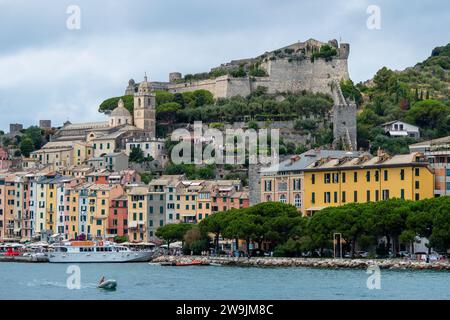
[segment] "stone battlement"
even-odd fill
[[[269,93],[289,91],[296,92],[304,90],[331,94],[330,82],[349,79],[347,60],[349,53],[349,44],[343,43],[339,45],[335,39],[326,43],[311,39],[303,42],[298,42],[274,51],[268,52],[254,58],[235,60],[211,69],[210,75],[214,72],[225,72],[238,68],[246,69],[256,66],[265,72],[265,76],[253,76],[233,77],[229,75],[224,75],[203,80],[183,81],[181,73],[175,72],[170,73],[169,78],[170,82],[150,82],[154,90],[163,90],[175,93],[180,93],[202,89],[210,91],[216,98],[227,98],[238,95],[245,96],[249,94],[259,87],[266,87]],[[330,59],[318,58],[312,58],[314,53],[319,52],[320,48],[327,44],[336,50],[336,55]],[[124,94],[134,94],[139,84],[131,80]]]

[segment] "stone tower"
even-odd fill
[[[148,135],[153,139],[156,135],[156,118],[155,114],[156,104],[156,100],[155,95],[152,91],[150,83],[147,80],[147,76],[145,76],[144,81],[140,83],[138,90],[134,95],[134,125],[148,133]]]
[[[340,150],[357,151],[357,126],[356,122],[357,108],[355,101],[347,101],[344,97],[340,85],[336,80],[330,83],[331,87],[332,95],[334,101],[332,117],[333,127],[333,133],[334,139],[332,148]]]

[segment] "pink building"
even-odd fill
[[[128,236],[128,197],[125,195],[112,199],[109,212],[108,219],[108,227],[107,232],[111,237],[118,236]]]
[[[5,150],[1,148],[0,149],[0,170],[3,169],[7,169],[11,166],[12,162],[8,159],[8,152]]]

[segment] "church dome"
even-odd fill
[[[110,116],[113,117],[131,117],[131,115],[129,111],[124,107],[124,103],[122,99],[120,99],[118,103],[118,106],[111,112]]]

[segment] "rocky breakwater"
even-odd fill
[[[418,261],[402,259],[332,259],[310,258],[284,258],[262,257],[245,258],[227,257],[186,256],[160,256],[152,260],[153,263],[190,263],[193,261],[200,261],[206,264],[222,265],[227,266],[252,267],[303,267],[312,268],[335,269],[366,269],[370,266],[377,266],[381,269],[406,270],[406,269],[417,270],[450,270],[450,263],[447,261],[438,261],[429,263]]]

